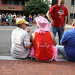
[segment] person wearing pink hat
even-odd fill
[[[37,24],[37,28],[34,33],[31,34],[31,41],[33,42],[34,50],[34,56],[36,60],[43,61],[52,61],[54,58],[54,52],[52,48],[52,45],[56,46],[55,45],[57,44],[55,39],[53,33],[49,31],[49,23],[44,17],[40,16],[41,17],[36,17],[35,19]]]

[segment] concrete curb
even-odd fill
[[[32,59],[29,57],[25,59],[18,59],[14,58],[11,56],[0,56],[0,60],[20,60],[33,61],[37,61],[34,59],[30,60]],[[57,60],[62,61],[69,61],[65,59],[61,56],[57,58],[59,59]]]

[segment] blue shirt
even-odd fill
[[[68,59],[68,60],[75,61],[75,29],[71,29],[71,30],[66,31],[63,36],[60,42],[60,43],[64,45],[64,50],[65,48],[66,55]]]

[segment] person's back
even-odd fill
[[[44,33],[37,33],[36,31],[35,36],[35,37],[33,42],[35,51],[34,50],[35,58],[38,60],[47,61],[52,59],[53,57],[53,52],[52,48],[53,40],[52,39],[49,31],[48,31]]]
[[[67,59],[67,60],[74,61],[75,61],[75,19],[72,24],[72,28],[74,29],[69,30],[64,33],[62,38],[60,42],[61,45],[63,45],[63,46],[59,46],[58,49],[59,53],[63,55],[63,57]]]
[[[20,28],[16,28],[18,29],[13,30],[12,34],[12,38],[11,38],[13,43],[12,44],[11,52],[13,56],[17,57],[15,58],[20,58],[27,57],[27,56],[29,52],[29,51],[27,48],[26,50],[23,44],[24,44],[23,38],[24,40],[26,35],[27,37],[28,33],[27,32]],[[29,38],[29,37],[28,36],[28,38]],[[15,39],[14,40],[14,38],[15,38]]]
[[[34,49],[34,55],[37,60],[42,61],[52,61],[54,58],[54,52],[52,48],[52,45],[56,46],[55,45],[57,44],[54,37],[53,32],[52,34],[49,30],[49,23],[44,17],[40,16],[41,17],[36,17],[35,19],[37,24],[37,28],[33,34],[32,32],[31,39],[33,43]]]
[[[64,35],[65,35],[65,36],[64,40],[63,37],[61,41],[62,43],[63,44],[65,45],[64,48],[66,52],[66,55],[69,60],[71,60],[75,61],[75,29],[71,29],[71,30],[66,31]]]
[[[30,43],[30,39],[29,35],[27,31],[25,31],[26,27],[27,26],[25,25],[29,23],[23,19],[18,19],[16,22],[16,23],[18,27],[12,31],[11,38],[12,47],[11,48],[11,53],[13,57],[18,58],[26,58],[29,54],[30,49],[28,49],[32,47],[32,45]]]

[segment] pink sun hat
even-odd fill
[[[49,25],[50,27],[49,23],[46,18],[45,18],[41,16],[35,18],[36,22],[40,29],[44,31],[48,31],[49,29]]]

